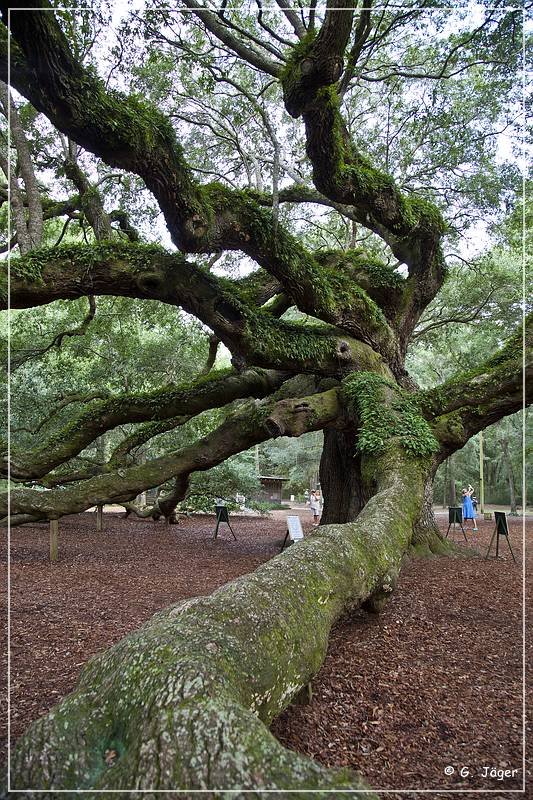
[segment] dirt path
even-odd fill
[[[407,564],[392,602],[379,619],[359,612],[342,620],[334,631],[325,665],[313,682],[313,700],[309,706],[291,706],[272,726],[284,745],[310,755],[327,765],[347,765],[363,773],[372,785],[384,788],[457,788],[517,789],[519,775],[502,779],[483,775],[483,765],[501,770],[521,768],[522,714],[521,649],[521,566],[516,567],[508,556],[497,562],[478,559],[415,560]],[[194,517],[178,527],[105,515],[105,533],[96,534],[94,515],[81,515],[61,520],[60,562],[52,568],[48,563],[48,529],[44,524],[12,530],[11,602],[12,614],[12,738],[74,688],[83,662],[139,626],[158,609],[187,597],[208,593],[220,585],[251,570],[277,553],[285,531],[284,514],[277,511],[273,519],[235,519],[236,544],[225,531],[219,540],[213,542],[213,517]],[[520,521],[510,520],[513,547],[520,561]],[[486,549],[494,523],[481,523],[480,547]],[[461,778],[458,769],[466,765],[473,775]],[[311,527],[304,511],[299,511],[307,531]],[[454,766],[454,775],[445,777],[444,767]]]

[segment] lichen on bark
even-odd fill
[[[33,724],[18,745],[13,759],[12,786],[40,789],[111,788],[252,789],[299,789],[303,798],[307,789],[323,789],[325,798],[342,788],[361,788],[361,779],[346,770],[330,771],[305,758],[288,753],[273,739],[266,726],[315,675],[324,657],[331,624],[347,608],[392,592],[423,493],[423,474],[419,466],[396,453],[372,460],[371,471],[378,476],[377,492],[353,524],[324,526],[320,531],[259,568],[256,572],[227,584],[208,597],[195,598],[162,611],[136,632],[85,665],[77,689],[47,716]],[[105,761],[109,749],[118,754],[111,767]]]

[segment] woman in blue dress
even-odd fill
[[[473,486],[469,485],[467,489],[462,489],[463,515],[463,519],[466,525],[467,520],[471,520],[473,524],[473,533],[478,531],[476,520],[476,513],[473,506],[472,499],[471,499],[474,492]]]

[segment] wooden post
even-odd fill
[[[96,519],[96,531],[98,532],[102,532],[103,530],[103,508],[102,504],[97,506]]]
[[[485,503],[484,494],[484,464],[483,441],[483,431],[480,431],[479,438],[479,455],[480,463],[479,461],[480,477],[480,513],[484,513],[484,501]]]
[[[50,562],[54,563],[58,561],[58,538],[59,524],[57,519],[52,519],[54,520],[50,520]]]

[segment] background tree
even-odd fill
[[[33,380],[43,400],[11,450],[12,524],[55,518],[106,502],[129,503],[142,490],[171,481],[173,487],[154,511],[168,516],[187,493],[191,477],[272,438],[325,431],[320,469],[325,505],[321,532],[218,593],[170,608],[85,668],[78,687],[52,714],[32,726],[18,747],[13,764],[15,785],[58,788],[293,787],[358,787],[361,781],[348,771],[332,772],[282,749],[264,726],[316,672],[324,656],[330,625],[348,606],[379,610],[395,585],[403,556],[410,547],[438,552],[445,548],[431,517],[431,486],[437,467],[480,431],[522,407],[522,348],[525,335],[529,370],[531,327],[502,327],[480,358],[419,387],[405,365],[410,343],[440,329],[430,325],[450,308],[455,315],[481,314],[493,298],[479,285],[479,304],[439,294],[454,263],[466,257],[460,243],[502,218],[516,193],[516,171],[497,150],[499,130],[513,141],[521,15],[506,8],[461,8],[453,15],[432,5],[370,8],[330,0],[325,8],[239,10],[185,0],[178,12],[164,4],[130,15],[113,38],[106,12],[53,11],[44,1],[33,11],[11,9],[11,86],[31,104],[26,140],[41,193],[43,247],[25,250],[24,224],[29,232],[31,180],[24,177],[14,135],[4,161],[19,256],[10,258],[10,307],[21,310],[65,302],[31,318],[47,334],[42,348],[28,348],[23,313],[16,366],[22,384]],[[58,394],[40,379],[37,356],[50,368],[66,362]],[[191,316],[199,320],[183,350],[184,370],[167,365]],[[84,392],[68,394],[73,369],[84,373]],[[75,350],[100,335],[96,361]],[[221,344],[231,353],[231,368],[215,368]],[[7,62],[7,31],[3,28],[2,59]],[[104,755],[111,749],[118,755],[111,768]],[[111,351],[112,373],[101,364]],[[143,447],[162,435],[148,455]]]

